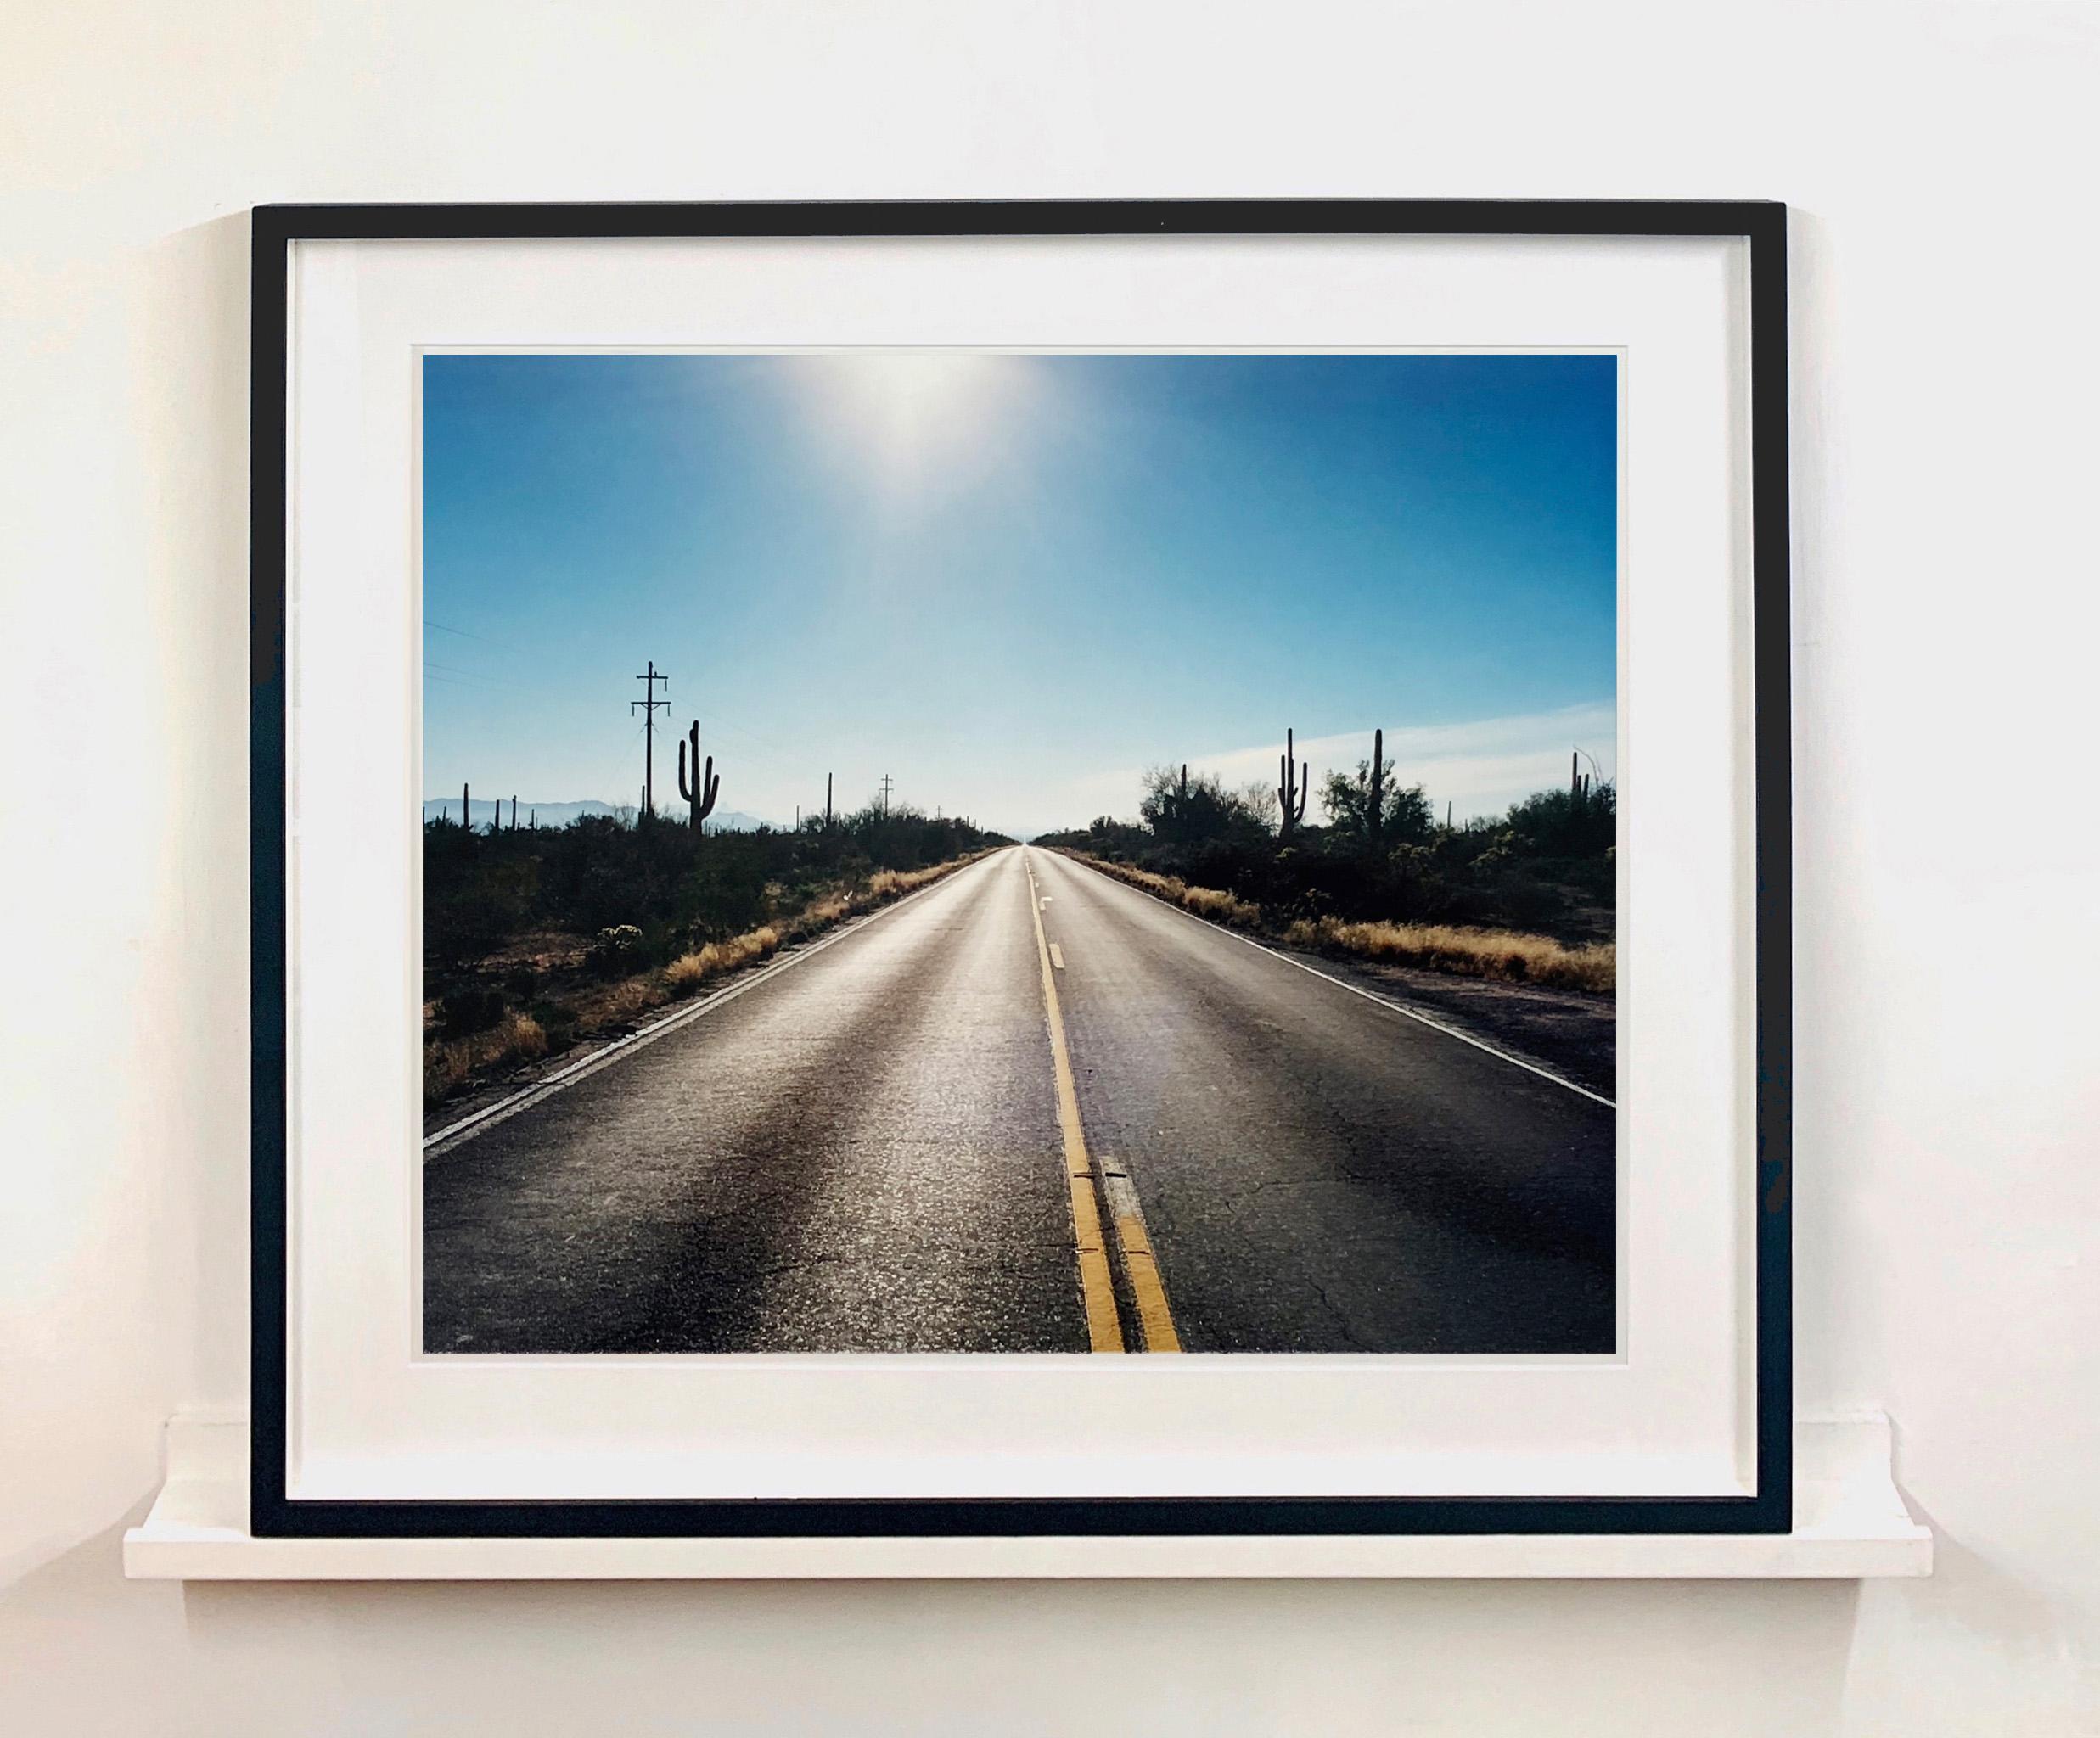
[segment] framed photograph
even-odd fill
[[[1169,203],[261,208],[253,219],[253,1531],[259,1535],[1154,1535],[1785,1532],[1790,1524],[1787,408],[1784,207],[1736,203]]]

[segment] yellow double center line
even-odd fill
[[[1086,1147],[1056,984],[1051,950],[1042,920],[1042,898],[1031,868],[1028,872],[1030,911],[1036,935],[1055,1076],[1056,1096],[1091,1351],[1120,1354],[1126,1350],[1102,1223],[1095,1169]],[[1143,1351],[1180,1352],[1181,1347],[1133,1186],[1126,1170],[1113,1175],[1109,1193],[1117,1245],[1138,1315]]]

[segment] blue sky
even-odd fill
[[[891,775],[897,798],[1024,833],[1135,810],[1140,769],[1170,760],[1271,782],[1286,726],[1322,770],[1352,765],[1380,726],[1404,775],[1464,817],[1561,778],[1578,743],[1611,775],[1615,681],[1616,360],[1609,356],[1015,356],[954,351],[749,356],[428,356],[424,363],[424,791],[632,803],[643,778],[636,677],[649,659],[669,675],[671,732],[696,718],[722,779],[721,806],[781,821],[822,801],[827,771],[850,807]],[[659,735],[656,795],[676,807],[675,747]]]

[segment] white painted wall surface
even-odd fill
[[[2092,800],[2099,456],[2092,216],[2100,12],[2087,5],[833,5],[18,2],[0,16],[0,1733],[77,1734],[1243,1733],[2079,1734],[2100,1720],[2100,806]],[[156,1484],[159,1423],[178,1404],[237,1402],[244,1387],[244,207],[266,200],[1171,194],[1774,195],[1795,204],[1800,1399],[1808,1410],[1884,1404],[1898,1421],[1901,1482],[1942,1533],[1935,1579],[1852,1585],[1354,1584],[181,1587],[121,1581],[116,1540]]]

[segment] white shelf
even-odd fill
[[[1910,1515],[1893,1483],[1889,1424],[1882,1417],[1801,1423],[1796,1432],[1796,1527],[1788,1535],[1377,1537],[682,1539],[256,1539],[247,1532],[246,1422],[240,1417],[178,1416],[168,1425],[168,1478],[145,1522],[124,1537],[125,1573],[135,1579],[334,1580],[1307,1578],[1848,1578],[1925,1576],[1932,1571],[1933,1535]]]

